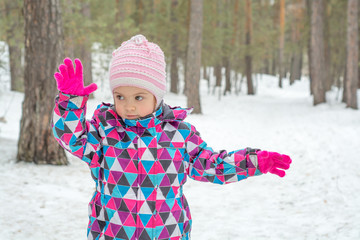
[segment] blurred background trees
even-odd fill
[[[254,0],[250,1],[230,0],[206,0],[203,7],[202,52],[202,78],[209,79],[209,75],[216,77],[215,84],[211,85],[213,93],[228,94],[236,92],[239,80],[246,77],[248,88],[248,94],[255,94],[253,74],[263,73],[279,76],[279,87],[281,87],[283,78],[289,78],[292,84],[304,74],[312,76],[312,85],[317,86],[317,70],[311,75],[312,69],[318,65],[318,60],[311,64],[312,59],[318,57],[323,59],[320,84],[326,93],[332,86],[343,87],[346,72],[347,52],[347,17],[348,1],[326,0],[317,1],[303,0]],[[82,0],[78,1],[62,0],[60,4],[64,30],[64,56],[81,58],[84,62],[86,81],[92,82],[91,52],[93,44],[97,43],[109,52],[135,34],[142,33],[150,40],[159,44],[164,50],[169,69],[168,80],[171,92],[177,93],[181,91],[179,83],[179,74],[185,76],[190,24],[191,0],[118,0],[110,1]],[[11,65],[12,89],[22,91],[24,60],[24,31],[23,4],[21,0],[1,0],[0,11],[1,40],[7,42],[10,50]],[[311,41],[319,36],[318,47],[312,46]],[[352,21],[358,20],[356,7]],[[325,100],[313,100],[315,105]],[[316,99],[318,94],[311,88]],[[216,91],[221,85],[223,90]],[[320,23],[322,30],[317,30]],[[323,51],[320,55],[315,51]],[[359,79],[356,84],[360,85]]]
[[[238,94],[240,90],[248,94],[256,94],[257,80],[258,74],[269,74],[278,76],[280,89],[286,77],[292,85],[303,76],[309,76],[311,93],[314,97],[314,105],[326,102],[326,92],[335,87],[341,92],[342,100],[349,107],[357,109],[357,90],[360,86],[358,70],[359,66],[358,43],[358,11],[357,0],[340,1],[336,0],[254,0],[250,1],[232,0],[127,0],[100,1],[93,0],[60,0],[59,10],[62,20],[63,41],[64,47],[58,50],[60,56],[78,57],[83,60],[85,79],[88,85],[92,80],[92,52],[96,50],[109,54],[123,42],[132,36],[141,33],[151,41],[159,44],[165,53],[167,64],[169,90],[174,93],[186,93],[186,89],[193,89],[188,104],[195,106],[195,112],[201,113],[201,107],[198,99],[200,78],[206,80],[209,94],[215,94],[219,97],[228,94]],[[1,0],[0,5],[0,40],[6,42],[10,53],[11,90],[24,92],[24,68],[28,61],[25,55],[25,31],[24,0]],[[201,39],[201,46],[197,46],[196,52],[201,54],[201,65],[195,65],[196,58],[188,56],[191,44],[194,40],[191,29],[202,20]],[[194,11],[193,2],[203,1],[202,16],[190,14]],[[247,90],[241,90],[242,82],[246,82]],[[185,79],[192,75],[197,76],[195,80]],[[49,72],[48,80],[52,81],[52,76]],[[195,71],[199,74],[194,75],[190,71]],[[52,0],[41,0],[48,3]],[[194,16],[201,20],[192,19]]]
[[[22,12],[22,5],[23,0],[5,0],[0,2],[0,40],[6,42],[8,46],[10,67],[11,83],[11,90],[23,92],[24,90],[24,82],[23,69],[22,58],[24,54],[22,52],[24,49],[24,20]]]

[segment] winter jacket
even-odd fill
[[[190,113],[191,109],[172,108],[165,104],[152,114],[138,120],[121,119],[117,114],[113,105],[104,103],[97,108],[90,122],[85,119],[87,97],[75,96],[59,93],[55,105],[52,123],[53,133],[58,142],[68,151],[81,159],[89,165],[92,176],[96,184],[96,189],[89,204],[89,214],[88,239],[138,239],[142,240],[153,239],[190,239],[191,223],[191,216],[188,204],[183,191],[183,186],[188,176],[196,180],[221,184],[236,182],[251,176],[260,174],[248,156],[249,148],[228,153],[226,151],[214,152],[203,140],[195,127],[183,120]]]

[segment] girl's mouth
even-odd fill
[[[126,118],[129,119],[136,119],[139,117],[136,115],[126,115]]]

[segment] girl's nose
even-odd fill
[[[134,111],[135,110],[135,106],[133,104],[129,103],[128,103],[125,108],[126,108],[127,111]]]

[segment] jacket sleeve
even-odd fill
[[[85,96],[77,96],[65,94],[60,92],[55,101],[55,107],[54,109],[51,123],[54,137],[63,148],[75,156],[81,159],[89,165],[92,171],[93,177],[97,179],[97,168],[100,167],[99,161],[102,156],[101,153],[101,139],[98,132],[99,125],[94,118],[90,121],[86,121],[86,103],[89,97]]]
[[[200,137],[200,133],[196,130],[194,126],[191,126],[190,136],[186,139],[186,148],[187,154],[186,159],[189,163],[187,170],[187,175],[195,180],[206,182],[210,182],[218,184],[225,184],[242,180],[250,176],[260,175],[262,173],[258,170],[255,149],[248,148],[230,152],[224,150],[217,152],[213,151],[213,149],[207,146],[207,143]]]

